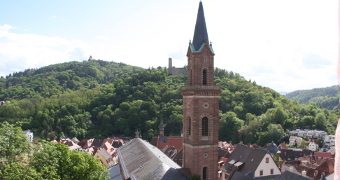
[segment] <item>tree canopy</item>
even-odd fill
[[[58,64],[18,73],[0,79],[0,98],[10,102],[0,106],[0,122],[7,121],[12,124],[20,123],[22,128],[32,130],[37,137],[50,140],[65,136],[82,138],[105,138],[112,135],[134,136],[136,130],[140,131],[144,139],[149,139],[153,136],[158,135],[158,125],[163,118],[166,135],[180,135],[182,128],[182,104],[181,87],[186,84],[186,75],[169,75],[165,67],[143,69],[119,63],[100,61],[83,61]],[[240,74],[234,72],[215,68],[215,84],[221,86],[222,91],[219,102],[220,118],[219,139],[225,141],[252,143],[258,143],[263,146],[264,140],[274,136],[268,134],[270,129],[279,129],[277,140],[281,140],[286,129],[303,128],[315,128],[326,131],[330,134],[334,133],[337,123],[337,115],[326,109],[320,108],[316,103],[298,104],[295,100],[291,100],[269,88],[260,86],[254,81],[244,79]]]
[[[30,179],[34,180],[53,179],[57,180],[62,179],[68,180],[75,179],[96,179],[100,180],[106,178],[108,174],[108,170],[103,166],[99,160],[93,157],[86,152],[74,151],[69,150],[68,146],[58,143],[53,143],[44,141],[40,143],[34,144],[28,141],[26,136],[21,133],[22,132],[21,128],[10,124],[6,122],[2,122],[0,129],[0,179]]]

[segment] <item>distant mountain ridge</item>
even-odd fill
[[[339,94],[339,87],[338,85],[334,85],[334,86],[322,88],[316,88],[309,90],[299,90],[291,92],[287,94],[286,95],[287,98],[294,100],[301,104],[305,104],[314,102],[317,106],[328,109],[329,110],[334,110],[338,109],[340,95]]]
[[[0,77],[0,100],[22,99],[27,98],[31,98],[38,94],[44,98],[64,93],[66,91],[74,91],[83,88],[91,89],[101,85],[110,83],[122,77],[145,70],[140,67],[128,65],[124,63],[120,63],[101,60],[86,60],[82,62],[74,61],[50,65],[36,69],[27,69],[21,72],[15,72],[5,77]]]

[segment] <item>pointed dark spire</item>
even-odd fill
[[[201,3],[200,1],[199,6],[197,17],[195,28],[195,30],[193,40],[193,44],[196,51],[198,51],[204,42],[205,43],[209,43],[208,35],[206,25],[204,13],[202,2]]]

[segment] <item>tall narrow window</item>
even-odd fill
[[[207,85],[207,72],[205,68],[203,71],[203,85]]]
[[[192,69],[190,69],[189,78],[189,85],[192,85]]]
[[[191,118],[189,116],[188,121],[188,134],[190,137],[191,133]]]
[[[203,173],[202,180],[207,180],[207,167],[204,167],[203,169]]]
[[[205,116],[202,120],[202,136],[208,136],[208,118],[206,117]]]

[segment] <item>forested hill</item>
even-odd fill
[[[36,137],[53,139],[65,136],[70,137],[76,136],[80,139],[92,137],[99,138],[105,138],[112,135],[134,136],[134,131],[139,130],[145,140],[158,134],[158,127],[162,118],[165,123],[165,135],[179,135],[182,129],[182,103],[181,88],[186,82],[186,76],[169,76],[166,68],[152,68],[144,70],[136,67],[101,61],[91,61],[89,62],[73,62],[53,65],[39,69],[16,73],[10,77],[1,78],[1,86],[0,97],[11,102],[0,106],[0,123],[4,121],[21,124],[22,128],[32,130]],[[284,137],[285,129],[300,128],[314,128],[328,131],[330,134],[334,133],[337,123],[337,115],[330,113],[327,109],[322,109],[313,104],[299,104],[295,101],[289,99],[270,89],[244,79],[240,74],[216,68],[215,73],[215,84],[221,86],[222,92],[220,98],[220,123],[219,136],[220,140],[237,142],[241,140],[247,143],[257,143],[261,145],[272,141],[279,143]]]
[[[309,90],[298,90],[287,94],[286,97],[290,99],[296,100],[298,103],[302,103],[305,104],[314,102],[317,106],[331,110],[338,111],[339,107],[339,96],[340,98],[339,91],[339,86],[336,85],[334,86],[323,88],[317,88]]]
[[[80,62],[75,61],[51,65],[37,69],[27,69],[22,72],[18,72],[0,78],[0,101],[14,99],[21,99],[34,97],[36,95],[44,97],[61,94],[67,90],[70,91],[77,90],[83,88],[87,88],[89,89],[94,88],[101,84],[106,84],[124,76],[144,70],[143,68],[127,65],[123,63],[118,63],[99,60],[93,60]]]

